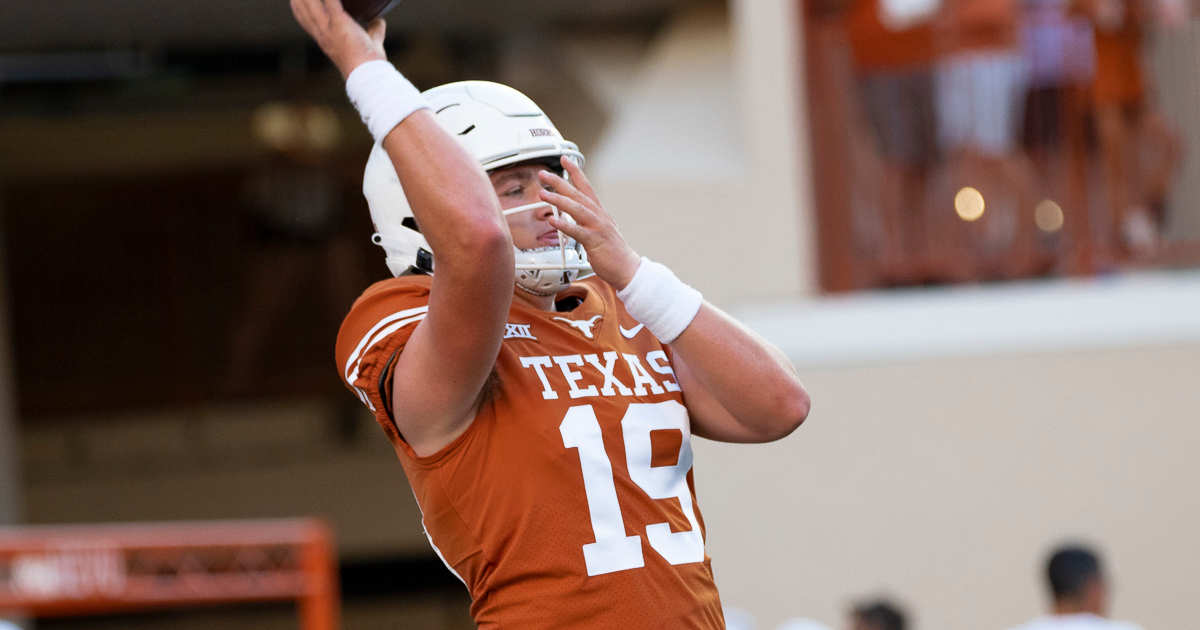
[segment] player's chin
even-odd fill
[[[538,251],[548,247],[548,245],[539,240],[514,240],[513,244],[516,249],[522,251]]]

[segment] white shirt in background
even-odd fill
[[[1048,615],[1036,618],[1010,630],[1143,630],[1139,625],[1128,622],[1111,620],[1089,613],[1077,613],[1079,614],[1055,615]]]
[[[827,626],[814,620],[806,618],[794,618],[781,623],[775,630],[832,630]]]

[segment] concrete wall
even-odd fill
[[[613,99],[611,121],[592,156],[589,170],[604,201],[636,251],[667,264],[719,306],[811,294],[815,276],[807,207],[808,187],[802,160],[794,22],[789,1],[764,0],[757,2],[734,2],[729,14],[719,5],[682,14],[666,26]]]
[[[754,612],[765,630],[792,616],[814,617],[837,628],[850,600],[884,592],[910,605],[920,630],[1004,629],[1044,610],[1043,561],[1052,545],[1071,539],[1095,543],[1106,556],[1114,587],[1114,614],[1156,629],[1186,629],[1200,623],[1200,603],[1191,591],[1200,575],[1200,508],[1194,498],[1200,483],[1200,459],[1196,458],[1200,392],[1194,385],[1200,364],[1200,271],[1078,281],[1060,280],[990,286],[880,292],[742,309],[742,319],[790,354],[813,397],[813,414],[794,436],[771,445],[739,446],[703,442],[697,446],[697,487],[709,527],[709,549],[725,603]]]
[[[750,609],[765,630],[792,616],[812,617],[839,628],[850,599],[876,593],[892,594],[911,607],[919,630],[1003,629],[1032,617],[1043,609],[1041,568],[1048,547],[1070,537],[1096,542],[1106,554],[1114,583],[1115,615],[1157,630],[1182,630],[1200,625],[1200,605],[1193,588],[1200,579],[1200,504],[1200,460],[1196,456],[1200,393],[1194,382],[1200,366],[1200,343],[1143,348],[951,358],[913,362],[804,369],[802,376],[814,399],[812,416],[791,438],[767,446],[739,446],[703,442],[697,445],[697,488],[708,526],[710,555],[725,604]]]

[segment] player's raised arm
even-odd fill
[[[394,382],[404,382],[404,392],[396,391],[391,403],[396,425],[416,452],[425,455],[445,445],[470,424],[482,388],[498,354],[506,316],[512,299],[514,254],[509,232],[491,184],[476,159],[439,126],[418,91],[386,61],[382,45],[384,32],[383,20],[374,20],[368,32],[344,12],[339,0],[291,0],[294,17],[317,42],[347,80],[347,90],[371,132],[389,155],[423,236],[439,256],[426,316],[417,326],[395,364]]]
[[[807,417],[811,401],[788,358],[770,343],[711,304],[704,301],[698,292],[679,281],[668,268],[635,255],[600,202],[580,168],[566,159],[562,163],[571,181],[543,172],[542,180],[554,190],[541,192],[541,197],[575,219],[575,224],[553,218],[550,224],[585,245],[594,272],[615,288],[630,314],[675,351],[675,371],[686,400],[694,435],[727,442],[765,442],[780,439],[795,430]]]

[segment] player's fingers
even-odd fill
[[[290,5],[294,16],[298,22],[306,32],[311,32],[311,11],[308,5],[308,0],[290,0]]]
[[[596,213],[581,203],[571,198],[559,193],[546,190],[542,190],[539,194],[541,200],[549,203],[572,217],[577,222],[581,224],[589,225],[595,222],[596,218]]]
[[[297,0],[295,4],[297,9],[297,18],[303,28],[318,44],[322,44],[328,31],[328,17],[320,0]]]
[[[337,15],[343,13],[345,14],[341,0],[323,0],[323,4],[329,16]]]
[[[560,160],[572,183],[587,197],[599,204],[598,196],[580,167],[575,161],[567,156],[561,156]]]
[[[551,217],[548,222],[553,227],[567,236],[582,244],[586,247],[590,244],[589,231],[578,224],[561,217]]]
[[[306,10],[311,24],[315,26],[326,27],[329,21],[329,12],[323,0],[303,0],[302,4]]]
[[[328,33],[330,26],[330,13],[323,0],[304,0],[303,5],[307,11],[311,28],[313,29],[314,37]]]
[[[367,30],[368,34],[373,42],[378,46],[382,46],[385,38],[386,30],[386,23],[384,19],[377,17],[370,24]]]
[[[550,171],[541,171],[539,175],[543,183],[547,184],[557,193],[567,197],[584,206],[595,213],[598,213],[602,211],[599,204],[593,199],[585,195],[571,182]]]

